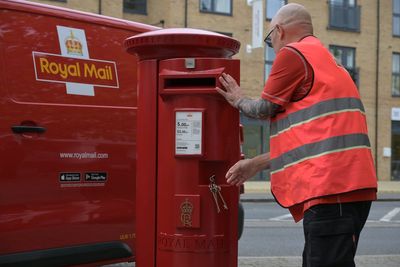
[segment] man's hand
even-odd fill
[[[240,160],[229,169],[226,175],[227,182],[228,184],[240,186],[246,181],[262,170],[270,168],[270,157],[269,153],[265,153],[257,156],[251,159]]]
[[[234,78],[232,77],[228,74],[222,73],[222,74],[219,78],[219,80],[222,86],[223,86],[225,90],[222,89],[216,86],[216,90],[226,99],[229,104],[236,108],[239,101],[243,96],[242,90],[241,89],[238,85]]]
[[[257,172],[253,166],[252,163],[252,159],[245,159],[239,161],[229,169],[226,175],[227,182],[228,184],[240,186],[241,185],[246,181],[255,175]]]

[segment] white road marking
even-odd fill
[[[392,218],[396,216],[400,211],[400,208],[395,208],[392,210],[380,219],[379,221],[386,222],[391,222]]]
[[[288,219],[292,217],[292,215],[290,214],[286,214],[281,216],[271,218],[268,220],[275,221],[283,221]]]

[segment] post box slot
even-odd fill
[[[226,67],[212,68],[206,68],[200,59],[196,61],[196,65],[200,69],[188,71],[178,67],[183,65],[183,59],[176,59],[160,63],[159,82],[159,92],[161,96],[187,94],[207,94],[218,95],[218,92],[214,89],[221,86],[219,83],[219,78],[222,73],[226,71]]]
[[[164,83],[164,89],[175,88],[215,88],[216,86],[216,78],[214,77],[196,77],[192,78],[165,78]]]

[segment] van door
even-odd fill
[[[107,26],[77,19],[72,12],[58,16],[32,11],[0,9],[0,65],[1,71],[0,94],[0,256],[13,253],[43,251],[54,248],[71,251],[82,249],[96,249],[98,244],[117,244],[119,248],[115,257],[131,257],[134,253],[135,223],[136,103],[136,61],[127,56],[122,46],[123,41],[138,32],[118,28],[110,21]],[[102,259],[100,254],[85,262]]]

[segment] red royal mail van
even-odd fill
[[[96,263],[96,265],[122,261],[133,261],[135,256],[135,180],[137,89],[137,60],[124,50],[123,41],[128,37],[158,28],[142,24],[96,15],[22,1],[2,0],[0,4],[0,223],[0,266],[66,266]]]

